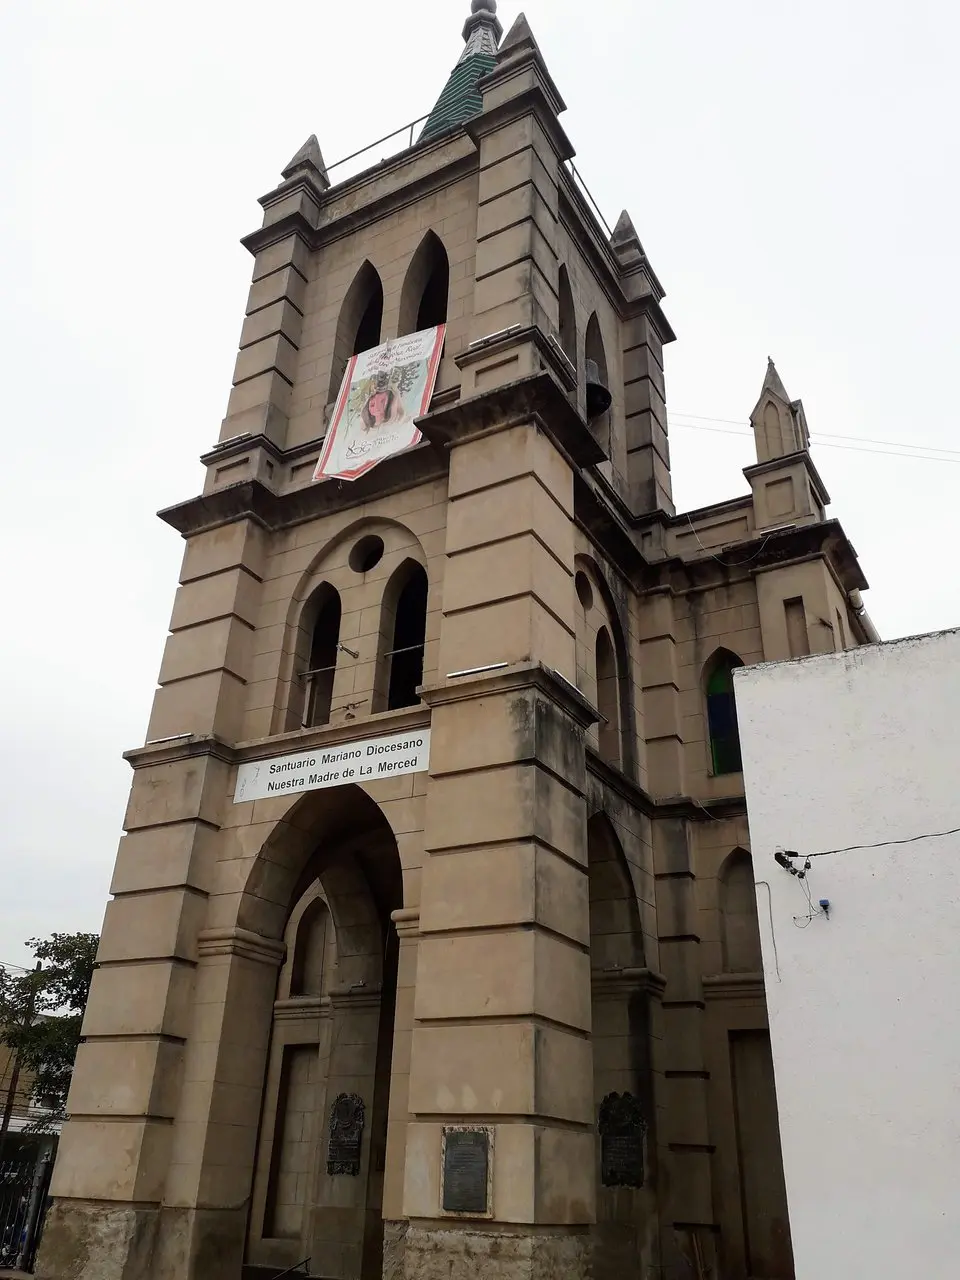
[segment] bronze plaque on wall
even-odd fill
[[[341,1175],[358,1176],[360,1172],[362,1139],[365,1117],[365,1104],[358,1095],[340,1094],[331,1107],[327,1162],[327,1173],[332,1176]]]
[[[644,1183],[644,1143],[646,1128],[639,1100],[631,1093],[611,1093],[604,1098],[599,1111],[599,1131],[601,1138],[601,1180],[603,1186],[641,1188]]]
[[[458,1213],[484,1216],[488,1211],[489,1146],[490,1142],[489,1132],[482,1129],[446,1129],[444,1134],[443,1187],[442,1209],[446,1213]]]

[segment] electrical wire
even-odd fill
[[[742,560],[734,561],[720,557],[708,550],[702,542],[690,515],[686,514],[687,521],[701,550],[712,559],[727,567],[740,567],[751,563],[758,559],[773,536],[773,532],[768,534],[755,554]]]
[[[821,442],[832,440],[846,441],[858,444],[871,444],[955,455],[960,458],[960,450],[928,444],[917,444],[856,436],[849,436],[836,433],[818,432],[813,434],[812,438]],[[740,427],[743,434],[752,434],[748,423],[744,423],[742,419],[735,420],[723,418],[717,418],[671,410],[669,417],[689,418],[696,422],[706,422],[721,423]],[[676,425],[688,425],[680,423]]]
[[[899,450],[925,448],[929,452],[899,452],[892,449],[878,449],[849,444],[843,444],[814,435],[811,442],[817,446],[898,458],[944,462],[956,464],[960,462],[960,456],[941,456],[956,452],[945,449],[939,452],[936,446],[913,446],[905,444],[895,446]],[[670,429],[691,429],[716,434],[718,433],[748,437],[754,434],[748,430],[705,426],[689,422],[679,422],[670,416]]]
[[[772,906],[772,891],[768,882],[764,880],[760,881],[756,881],[757,887],[762,886],[767,890],[768,908],[771,939],[772,943],[775,965],[776,974],[778,982],[782,982],[776,938],[775,933],[774,920]]]
[[[849,852],[871,850],[914,843],[926,840],[941,838],[953,835],[960,834],[960,826],[946,831],[924,833],[909,837],[867,844],[861,844],[817,852],[805,855],[810,858],[826,857]]]

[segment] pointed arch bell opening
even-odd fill
[[[589,318],[585,335],[585,361],[596,366],[596,374],[603,387],[609,389],[610,383],[606,354],[598,317],[595,311]],[[594,437],[609,459],[611,448],[611,409],[607,408],[605,411],[592,418],[589,424]]]
[[[559,315],[558,335],[561,348],[571,364],[579,379],[578,344],[575,305],[568,272],[565,266],[561,265],[559,272],[559,285],[558,289]]]
[[[402,336],[434,328],[447,322],[450,272],[448,255],[439,237],[431,230],[427,232],[413,256],[406,275],[401,295],[400,317],[398,334]]]
[[[384,300],[383,286],[379,274],[369,261],[365,260],[359,269],[349,289],[342,305],[337,327],[328,400],[333,401],[339,392],[346,367],[352,356],[380,345]]]

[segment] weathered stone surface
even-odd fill
[[[447,1228],[410,1226],[406,1236],[404,1280],[474,1280],[480,1274],[484,1280],[586,1280],[589,1275],[589,1237],[584,1233],[554,1233],[540,1232],[508,1233],[459,1224]]]
[[[406,1243],[409,1226],[407,1221],[388,1222],[384,1222],[383,1275],[383,1280],[404,1280],[405,1270]]]
[[[36,1280],[140,1280],[149,1274],[157,1235],[158,1215],[156,1210],[119,1205],[93,1204],[81,1201],[59,1200],[54,1202],[48,1214],[35,1273]]]

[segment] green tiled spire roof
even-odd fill
[[[502,27],[496,16],[497,0],[472,0],[472,12],[465,25],[463,34],[466,46],[420,135],[420,141],[428,140],[464,123],[481,112],[482,100],[478,86],[480,79],[494,68]]]

